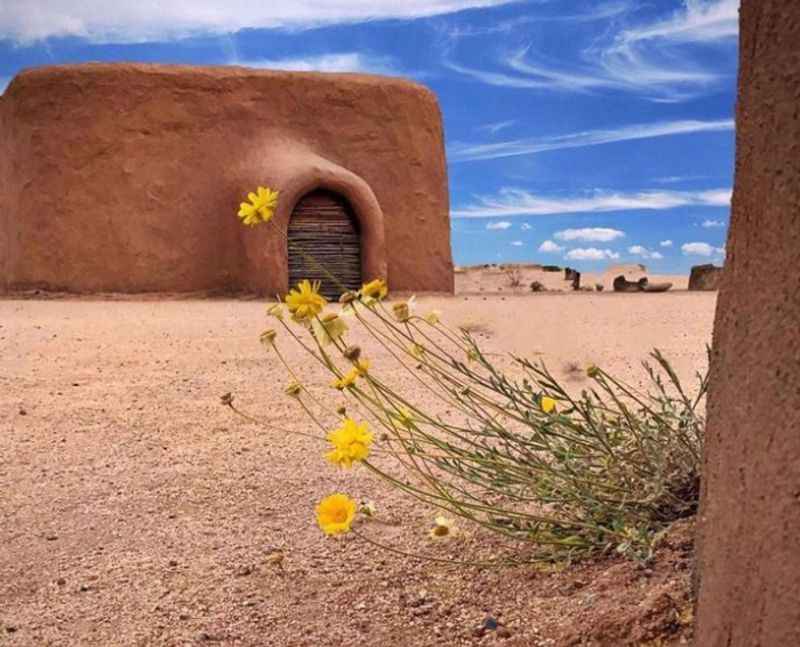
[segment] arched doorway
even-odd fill
[[[357,290],[361,284],[361,247],[358,223],[349,204],[342,196],[326,190],[315,190],[299,200],[294,209],[288,226],[288,264],[290,288],[305,279],[321,281],[321,293],[329,299],[337,299],[345,290]]]

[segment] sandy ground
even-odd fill
[[[232,392],[241,408],[297,431],[313,431],[294,403],[284,396],[285,372],[257,341],[266,323],[263,305],[256,301],[0,300],[0,645],[541,645],[673,644],[650,641],[667,632],[676,643],[689,636],[679,619],[687,617],[691,535],[689,527],[678,527],[653,566],[643,568],[616,558],[549,573],[527,566],[475,569],[414,561],[375,549],[352,535],[340,540],[325,538],[313,523],[313,504],[337,488],[377,503],[383,523],[364,523],[361,532],[393,546],[445,557],[478,558],[498,549],[495,539],[470,530],[459,542],[432,545],[426,534],[435,513],[395,492],[362,469],[340,474],[324,464],[319,441],[263,429],[238,417],[219,403],[220,394]],[[449,323],[472,326],[488,351],[537,355],[564,378],[571,364],[595,363],[638,382],[638,363],[654,345],[666,352],[684,378],[703,366],[712,326],[715,293],[678,292],[665,294],[561,294],[469,296],[419,299],[421,310],[440,309]],[[292,344],[284,345],[290,360],[305,368],[308,362]],[[499,620],[503,631],[479,630],[488,617]],[[376,368],[388,358],[374,348],[369,352]],[[329,378],[311,372],[309,378],[323,389]],[[280,567],[270,559],[277,549],[285,556]]]

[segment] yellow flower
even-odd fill
[[[306,279],[297,283],[297,287],[292,289],[285,297],[285,301],[293,317],[297,321],[302,321],[313,317],[319,314],[327,303],[326,299],[319,293],[320,282],[312,283]]]
[[[370,365],[370,361],[365,359],[361,360],[358,360],[355,365],[355,368],[359,376],[365,376],[368,372]]]
[[[442,516],[437,516],[435,519],[435,525],[430,531],[430,536],[435,539],[442,539],[452,537],[455,533],[454,520]]]
[[[424,347],[419,344],[415,343],[409,347],[408,351],[411,355],[417,359],[422,359],[424,355],[425,351]]]
[[[274,191],[268,188],[258,186],[257,193],[249,193],[248,198],[249,202],[244,202],[240,204],[240,208],[238,215],[242,220],[243,224],[249,226],[254,226],[261,223],[266,223],[273,217],[279,195],[279,191]]]
[[[440,318],[440,314],[438,310],[433,310],[425,316],[425,320],[432,325],[439,323]]]
[[[327,440],[333,445],[333,449],[325,454],[328,461],[343,468],[350,468],[354,462],[363,461],[368,457],[373,436],[369,431],[367,423],[358,424],[353,420],[347,417],[340,427],[328,433]]]
[[[358,368],[354,367],[340,378],[336,378],[331,382],[331,386],[339,390],[343,390],[355,384],[356,381],[359,376]]]
[[[550,397],[546,396],[542,396],[540,399],[540,404],[541,410],[545,413],[550,413],[556,411],[556,400]]]
[[[312,328],[315,336],[321,345],[325,346],[341,338],[348,329],[347,325],[341,317],[334,313],[331,313],[324,316],[321,321],[316,318],[312,320]]]
[[[362,296],[373,299],[380,300],[386,297],[388,292],[388,288],[386,282],[382,279],[376,279],[368,283],[363,284],[360,292]]]
[[[334,535],[348,532],[350,529],[356,514],[357,506],[355,502],[345,494],[337,493],[324,498],[315,508],[318,524],[322,530],[327,535]]]

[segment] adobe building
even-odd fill
[[[453,292],[447,176],[440,109],[432,91],[402,79],[361,75],[277,72],[230,67],[192,67],[127,64],[87,64],[33,69],[19,73],[0,98],[0,293],[37,289],[76,292],[227,292],[284,293],[292,281],[319,276],[319,269],[310,265],[304,249],[336,273],[349,288],[377,277],[386,278],[392,290]],[[280,190],[279,206],[271,223],[252,228],[242,226],[236,214],[247,193],[260,185]]]

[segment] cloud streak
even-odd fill
[[[693,192],[675,191],[644,191],[632,193],[618,193],[598,191],[584,196],[550,197],[539,196],[524,190],[504,187],[496,196],[478,196],[476,203],[451,211],[453,218],[481,218],[606,212],[636,210],[664,210],[688,206],[727,207],[730,203],[731,189],[723,189]]]
[[[593,248],[578,248],[569,250],[565,255],[566,260],[581,260],[590,261],[615,260],[620,258],[620,254],[609,249],[600,249],[591,247]]]
[[[450,162],[460,162],[495,159],[523,155],[527,155],[562,149],[586,147],[628,141],[706,132],[722,132],[734,130],[735,124],[733,118],[719,120],[686,120],[627,125],[616,128],[592,130],[554,136],[511,140],[501,142],[477,144],[465,143],[454,143],[447,152]]]
[[[705,60],[686,46],[695,44],[716,45],[734,43],[738,33],[738,0],[686,0],[684,6],[667,17],[620,30],[611,22],[607,37],[579,51],[566,63],[559,63],[531,50],[530,46],[503,53],[495,59],[495,67],[475,67],[458,62],[448,53],[443,63],[446,67],[465,76],[490,85],[513,88],[573,92],[588,92],[604,89],[637,93],[654,101],[677,102],[691,98],[731,76],[732,72],[708,68]],[[598,11],[598,18],[610,18],[633,9],[631,5],[617,4],[606,14]],[[461,37],[482,34],[470,31],[451,35],[454,43]],[[506,32],[523,23],[506,26]]]
[[[263,59],[244,61],[233,61],[232,64],[255,68],[295,71],[312,71],[342,73],[367,73],[399,76],[403,74],[390,57],[367,55],[359,52],[328,53],[316,56],[276,59]]]
[[[595,227],[591,228],[569,229],[555,232],[554,237],[559,240],[564,241],[574,241],[576,240],[594,242],[609,242],[625,236],[624,232],[616,229],[600,227]]]
[[[139,0],[116,0],[111,11],[106,0],[11,0],[4,9],[0,23],[0,37],[27,44],[53,37],[79,37],[98,43],[135,43],[173,40],[192,36],[228,34],[247,28],[273,28],[302,29],[330,25],[390,19],[412,19],[452,13],[466,9],[491,7],[507,4],[512,0],[404,0],[400,2],[366,2],[362,0],[271,0],[267,2],[253,2],[249,0],[228,0],[225,4],[214,0],[174,0],[159,3],[156,11],[152,3]]]
[[[700,256],[709,257],[715,254],[724,255],[725,249],[721,247],[717,248],[705,242],[690,242],[682,245],[681,250],[684,255],[689,256],[695,255]]]

